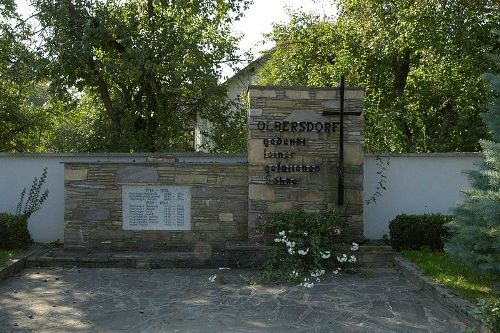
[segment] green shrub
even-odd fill
[[[259,228],[263,235],[268,235],[273,237],[274,250],[261,275],[260,281],[280,280],[287,281],[300,281],[302,286],[310,288],[320,281],[321,277],[329,271],[336,274],[356,264],[356,258],[352,252],[358,251],[358,245],[354,243],[343,248],[340,246],[341,232],[341,225],[336,215],[332,212],[322,213],[308,213],[302,210],[297,210],[289,212],[270,214],[267,219],[260,217]]]
[[[491,299],[481,298],[478,303],[477,312],[486,323],[489,328],[494,332],[500,332],[500,299]]]
[[[434,251],[439,250],[443,250],[444,243],[449,236],[448,230],[445,224],[452,220],[451,216],[439,214],[411,215],[401,214],[389,223],[390,237],[390,244],[396,251],[407,250],[429,249]]]
[[[23,249],[28,247],[32,241],[27,225],[27,218],[23,216],[15,215],[7,213],[0,213],[0,250],[6,250]]]

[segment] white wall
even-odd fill
[[[388,234],[388,223],[398,214],[448,213],[462,197],[460,189],[469,187],[469,182],[463,171],[477,168],[482,159],[478,153],[442,153],[440,154],[396,154],[389,157],[389,165],[384,173],[387,177],[386,191],[381,190],[381,195],[374,203],[364,204],[364,234],[367,239],[381,239],[384,234]],[[364,172],[364,194],[365,200],[369,199],[375,191],[380,177],[376,172],[380,170],[376,165],[375,155],[365,155]],[[387,157],[382,157],[383,162],[387,161]]]
[[[479,154],[451,154],[398,154],[390,156],[390,164],[384,172],[387,177],[386,191],[382,191],[376,203],[365,204],[364,213],[365,237],[372,239],[379,239],[388,232],[388,222],[400,213],[417,214],[438,212],[447,213],[460,198],[460,189],[468,186],[468,181],[462,171],[476,168],[481,159]],[[15,212],[21,191],[25,186],[29,192],[33,178],[41,175],[44,167],[49,168],[45,188],[49,189],[49,197],[40,210],[30,218],[29,229],[35,241],[42,242],[50,242],[58,239],[62,241],[64,233],[64,171],[62,162],[95,162],[99,161],[120,162],[144,162],[150,154],[12,154],[0,153],[0,212]],[[370,198],[375,190],[378,179],[375,155],[366,155],[364,167],[364,191],[365,199]],[[244,155],[229,155],[225,157],[201,154],[174,154],[179,160],[192,161],[212,161],[224,159],[245,161]]]
[[[64,237],[64,167],[61,162],[123,161],[144,161],[146,156],[135,156],[131,159],[130,155],[116,154],[105,155],[79,154],[10,154],[0,153],[0,212],[9,212],[14,213],[18,204],[21,192],[24,187],[29,191],[34,177],[40,177],[45,167],[47,167],[47,178],[43,188],[49,190],[48,198],[39,211],[32,215],[29,221],[28,228],[34,240],[38,242],[49,242],[57,240],[63,241]]]

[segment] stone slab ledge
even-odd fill
[[[19,253],[13,258],[9,259],[4,265],[0,265],[0,281],[4,280],[15,275],[20,272],[25,268],[27,260],[31,257],[41,255],[48,250],[34,247],[30,249],[23,251]]]
[[[464,300],[451,292],[451,291],[435,281],[428,276],[425,276],[417,266],[408,260],[398,255],[394,255],[394,265],[396,269],[417,286],[425,293],[429,295],[446,307],[454,311],[464,322],[478,330],[478,332],[485,333],[493,333],[484,323],[478,315],[474,312],[475,306],[468,301]]]

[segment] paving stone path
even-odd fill
[[[446,332],[461,333],[467,328],[455,315],[428,297],[420,294],[415,287],[391,269],[375,269],[372,278],[355,275],[328,276],[322,282],[311,289],[290,285],[271,285],[247,286],[245,280],[257,273],[249,270],[182,269],[139,270],[129,269],[70,269],[26,269],[21,274],[0,283],[0,332],[177,332],[181,333],[266,332],[278,333],[317,332]],[[225,278],[226,285],[219,282],[209,283],[208,278],[214,274]]]

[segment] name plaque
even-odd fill
[[[123,185],[122,190],[122,198],[123,230],[191,230],[191,195],[189,187],[181,186],[136,185]]]

